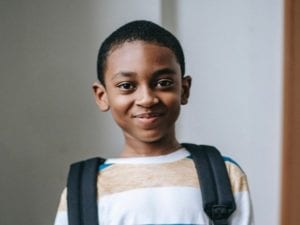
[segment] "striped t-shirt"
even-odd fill
[[[100,225],[205,225],[209,225],[209,221],[205,213],[202,208],[200,186],[193,161],[190,157],[190,153],[186,149],[181,149],[167,155],[146,157],[121,158],[109,159],[104,164],[99,167],[98,180],[97,184],[98,188],[98,205]],[[237,208],[230,218],[231,225],[253,225],[252,210],[246,175],[235,162],[228,158],[224,158],[229,175],[236,203]],[[61,199],[55,221],[55,225],[68,225],[67,212],[67,204],[66,200],[67,190],[65,189],[62,194]]]

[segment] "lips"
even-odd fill
[[[143,118],[147,119],[159,117],[163,115],[163,113],[157,112],[149,112],[145,113],[141,113],[133,115],[133,118]]]

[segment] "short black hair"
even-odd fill
[[[137,20],[128,23],[122,26],[109,35],[102,43],[99,50],[98,54],[97,63],[97,76],[99,81],[104,85],[104,75],[106,68],[107,58],[111,50],[115,47],[124,43],[139,40],[157,44],[170,49],[175,55],[178,62],[180,66],[182,77],[185,73],[185,62],[183,50],[177,38],[170,32],[164,28],[150,21],[142,20]]]

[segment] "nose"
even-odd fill
[[[140,106],[148,108],[151,107],[159,102],[159,98],[156,95],[155,91],[153,90],[149,87],[140,87],[140,89],[141,90],[137,91],[137,95],[136,104]]]

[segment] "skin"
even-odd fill
[[[175,131],[175,124],[180,112],[181,105],[187,104],[191,82],[191,77],[187,76],[182,78],[180,67],[173,52],[168,48],[155,44],[142,41],[131,41],[123,44],[112,49],[107,59],[107,66],[104,75],[105,86],[95,81],[93,88],[97,103],[101,111],[108,111],[110,110],[115,121],[123,131],[125,143],[121,153],[122,157],[152,156],[168,154],[178,149],[180,145],[176,138]]]

